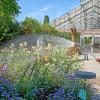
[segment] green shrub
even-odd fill
[[[92,39],[91,37],[85,37],[84,45],[85,43],[86,45],[91,43]]]
[[[57,35],[58,31],[53,27],[49,24],[43,24],[42,28],[42,32],[49,33],[50,34]]]
[[[26,33],[37,33],[41,32],[41,23],[36,20],[31,18],[32,17],[26,17],[26,19],[22,22],[23,32]]]
[[[15,15],[16,17],[19,13],[19,10],[20,8],[17,3],[16,0],[11,1],[9,0],[2,0],[4,1],[0,1],[0,42],[7,39],[6,38],[5,35],[6,37],[8,33],[9,34],[8,32],[10,28],[10,26],[15,18]]]

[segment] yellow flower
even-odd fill
[[[48,55],[47,55],[43,57],[44,62],[45,61],[48,61]]]
[[[45,50],[48,50],[48,47],[45,47]]]
[[[49,42],[48,45],[49,48],[52,47],[52,46]]]
[[[0,69],[3,65],[4,64],[0,64]]]

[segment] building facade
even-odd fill
[[[80,0],[80,6],[75,8],[75,9],[72,10],[68,12],[56,19],[51,22],[51,25],[57,29],[57,30],[61,31],[65,31],[69,30],[69,29],[74,27],[78,29],[85,30],[96,29],[100,29],[100,0]]]

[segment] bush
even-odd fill
[[[23,32],[26,33],[37,33],[41,32],[41,23],[36,20],[31,18],[32,17],[26,17],[26,19],[22,22]]]
[[[50,34],[57,35],[58,31],[50,25],[48,24],[43,24],[42,28],[42,32],[44,32]]]
[[[88,45],[89,44],[92,42],[92,38],[90,37],[85,37],[85,39],[84,44]]]
[[[0,41],[3,41],[12,39],[18,35],[22,34],[22,28],[19,22],[15,21],[14,20],[11,24],[10,22],[9,29],[4,33],[3,33],[0,39]]]
[[[11,1],[9,0],[2,0],[4,1],[0,1],[0,42],[4,40],[6,40],[7,33],[8,35],[9,33],[8,32],[10,28],[10,26],[13,22],[13,21],[15,18],[19,13],[20,6],[19,8],[18,4],[16,0]]]

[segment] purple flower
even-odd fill
[[[66,93],[64,89],[62,88],[58,88],[60,89],[56,89],[56,91],[52,94],[49,95],[49,100],[67,100],[65,99],[72,100],[76,100],[76,94],[75,96],[74,92],[70,91]]]
[[[56,90],[54,94],[52,94],[49,96],[50,100],[65,100],[65,92],[63,88],[60,88]]]
[[[1,94],[2,97],[9,97],[9,94],[5,91],[4,90]]]
[[[0,86],[0,92],[1,94],[4,90],[4,87],[2,86]]]
[[[12,99],[14,97],[18,97],[17,92],[16,94],[16,89],[15,89],[13,84],[9,82],[10,81],[2,77],[0,77],[0,96],[4,98],[7,98],[7,100],[19,100],[17,99]],[[8,99],[9,97],[10,99]]]
[[[4,84],[10,84],[9,80],[6,79],[0,76],[0,84],[2,82]]]
[[[76,97],[74,93],[75,92],[69,92],[66,94],[66,98],[70,99],[74,99],[72,100],[76,99]]]
[[[0,70],[2,72],[6,72],[8,67],[6,63],[5,65],[3,64],[2,63]]]

